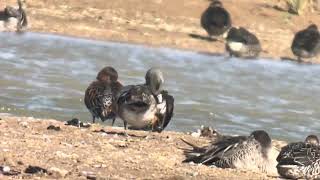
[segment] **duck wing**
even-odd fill
[[[163,100],[165,103],[165,111],[163,112],[161,112],[161,108],[159,113],[158,115],[159,117],[160,127],[161,131],[166,128],[166,127],[169,123],[173,115],[174,107],[174,100],[173,96],[169,95],[167,91],[162,91],[161,93]]]
[[[248,138],[245,136],[225,136],[213,143],[209,146],[201,148],[192,146],[194,150],[192,151],[186,151],[185,154],[187,155],[187,159],[183,161],[186,162],[191,162],[200,163],[208,165],[214,164],[217,161],[221,160],[224,156],[228,156],[231,154],[233,154],[234,150],[239,144],[240,143],[246,140]]]
[[[318,146],[313,145],[300,142],[301,143],[296,143],[286,146],[280,153],[277,159],[278,163],[278,166],[285,165],[290,165],[307,166],[312,165],[315,161],[320,159],[320,147]]]
[[[112,107],[113,99],[113,95],[111,87],[100,82],[92,82],[94,83],[90,84],[85,93],[85,98],[84,100],[85,104],[92,114],[93,116],[98,117],[103,121],[104,121],[111,118],[115,115],[113,112]]]

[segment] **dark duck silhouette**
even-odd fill
[[[139,85],[130,85],[123,88],[121,92],[117,101],[118,107],[118,113],[119,117],[123,120],[124,124],[124,128],[127,129],[127,124],[129,124],[132,129],[137,129],[150,130],[159,132],[163,131],[170,121],[173,115],[174,105],[174,100],[173,96],[169,95],[167,91],[163,90],[162,87],[164,81],[162,73],[159,69],[152,68],[147,71],[145,78],[146,82],[147,83]]]
[[[21,31],[28,26],[28,24],[27,15],[25,11],[22,7],[22,3],[21,0],[18,0],[18,9],[15,8],[11,6],[6,6],[6,8],[4,10],[0,12],[0,19],[2,27],[0,29],[2,29],[2,31]]]
[[[298,57],[298,61],[302,63],[302,58],[312,58],[318,56],[320,53],[320,34],[318,29],[316,25],[314,24],[309,25],[307,28],[296,33],[293,40],[291,47],[291,49],[294,55]]]
[[[103,121],[108,119],[112,119],[112,126],[116,118],[116,108],[115,103],[117,95],[120,91],[123,85],[118,81],[118,73],[113,67],[109,67],[109,66],[102,69],[98,74],[96,78],[97,80],[91,83],[85,92],[85,96],[84,101],[86,106],[92,115],[93,119],[93,123],[95,123],[95,118],[99,118]]]
[[[244,28],[242,27],[237,28],[233,27],[229,30],[226,40],[227,40],[226,45],[226,51],[228,51],[231,57],[232,56],[246,58],[254,58],[258,56],[262,49],[260,43],[258,39],[255,35]]]
[[[250,136],[221,136],[218,140],[213,142],[211,145],[203,147],[198,147],[192,144],[185,141],[188,145],[193,146],[193,149],[184,151],[187,158],[182,162],[191,162],[213,166],[221,168],[231,168],[249,170],[253,171],[266,173],[272,175],[277,175],[276,164],[276,156],[279,152],[272,147],[271,139],[268,134],[268,133],[262,130],[256,130],[251,133]]]
[[[299,142],[291,143],[283,147],[277,159],[278,163],[277,168],[280,175],[286,178],[295,179],[320,179],[320,152],[319,139],[314,135],[309,135],[304,142]]]
[[[213,36],[219,36],[225,33],[231,26],[231,20],[230,16],[228,12],[223,6],[221,2],[217,0],[213,0],[210,4],[208,8],[204,11],[201,17],[201,25],[206,31],[210,37]]]

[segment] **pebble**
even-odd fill
[[[5,173],[9,173],[11,170],[9,166],[3,166],[2,171]]]
[[[51,167],[49,170],[50,173],[52,173],[52,177],[53,176],[57,178],[64,178],[68,173],[68,171],[63,169],[60,169],[56,167]]]
[[[19,125],[21,125],[23,127],[28,128],[28,123],[24,121],[22,122],[20,122]]]
[[[194,132],[190,134],[192,135],[190,136],[197,138],[199,138],[201,134],[200,132]]]
[[[94,172],[86,171],[81,171],[80,175],[81,174],[83,176],[87,177],[87,179],[92,179],[92,180],[97,178],[95,173]]]

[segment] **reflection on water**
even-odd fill
[[[307,133],[320,133],[320,108],[319,104],[320,94],[320,65],[299,65],[287,62],[257,61],[243,61],[235,59],[229,60],[222,56],[210,56],[193,52],[181,51],[163,48],[155,49],[142,46],[86,40],[41,34],[29,33],[22,35],[17,35],[1,32],[0,57],[0,113],[8,112],[9,107],[12,114],[67,120],[73,117],[78,117],[82,120],[91,120],[90,114],[85,107],[82,101],[86,87],[95,77],[98,70],[107,65],[112,65],[118,70],[120,81],[126,84],[142,83],[147,69],[153,66],[159,67],[164,73],[166,81],[165,87],[174,95],[176,104],[175,115],[168,129],[182,131],[196,130],[201,124],[210,125],[225,133],[240,134],[246,134],[254,129],[265,129],[275,137],[285,139],[303,139]]]

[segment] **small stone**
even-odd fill
[[[24,121],[22,122],[20,122],[19,125],[21,125],[23,127],[28,128],[28,123]]]
[[[48,171],[45,169],[41,167],[37,166],[33,166],[29,165],[25,170],[24,172],[30,174],[45,173],[47,174]]]
[[[2,171],[5,173],[9,173],[10,171],[11,170],[9,166],[3,166]]]
[[[47,127],[47,131],[48,130],[60,131],[62,129],[58,126],[51,125]]]
[[[63,169],[60,169],[55,167],[51,167],[49,170],[49,171],[53,177],[54,176],[56,178],[64,178],[68,173],[68,171]]]
[[[192,135],[190,136],[197,138],[199,138],[201,134],[200,132],[194,132],[190,134]]]
[[[83,177],[84,176],[88,179],[95,180],[97,178],[95,173],[93,172],[87,171],[83,171],[80,173]]]

